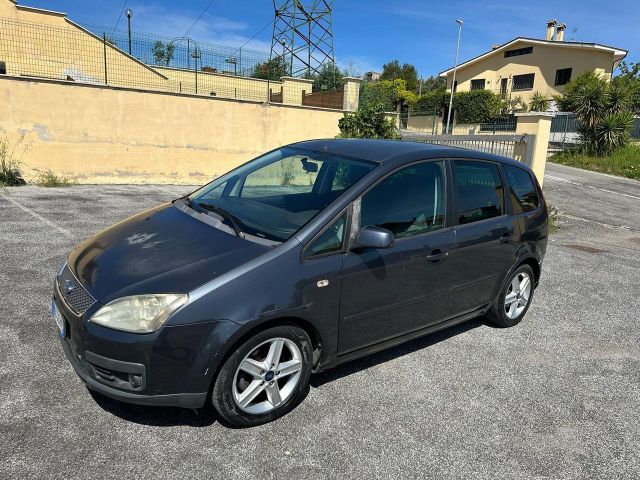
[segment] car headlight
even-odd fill
[[[100,309],[88,321],[114,329],[137,333],[152,333],[162,326],[173,313],[188,301],[188,294],[157,294],[155,295],[142,295],[123,297],[112,301]]]

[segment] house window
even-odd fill
[[[513,78],[512,91],[529,90],[533,89],[534,82],[534,78],[535,74],[531,73],[531,74],[518,75],[514,75]]]
[[[455,92],[457,91],[458,81],[456,80],[453,85],[453,91]]]
[[[555,84],[557,86],[565,85],[570,81],[572,72],[572,68],[565,68],[563,69],[559,69],[556,71]]]
[[[504,56],[505,58],[523,55],[531,54],[533,51],[533,47],[531,46],[529,47],[525,47],[517,49],[505,51]]]
[[[481,90],[485,89],[485,79],[473,79],[475,80],[471,80],[471,83],[470,90]]]
[[[0,74],[6,74],[6,63],[4,62],[0,62]]]

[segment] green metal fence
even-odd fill
[[[171,37],[155,35],[126,30],[90,25],[79,25],[67,20],[67,26],[57,26],[0,18],[0,75],[53,79],[88,84],[135,88],[156,91],[207,96],[335,109],[352,108],[358,103],[357,92],[347,88],[353,98],[347,98],[340,79],[335,80],[333,88],[322,90],[312,79],[282,80],[286,75],[287,63],[285,58],[270,58],[269,54],[241,47],[230,47],[203,42],[184,36]]]

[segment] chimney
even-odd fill
[[[566,25],[564,23],[557,25],[556,36],[556,41],[562,42],[564,38],[564,33],[566,29]]]
[[[557,26],[557,21],[554,19],[552,19],[547,22],[546,39],[548,41],[553,40],[553,37],[556,24]]]

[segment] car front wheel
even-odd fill
[[[240,427],[256,426],[276,419],[293,409],[304,397],[308,390],[312,364],[312,346],[308,335],[303,329],[293,326],[285,325],[268,329],[257,334],[249,339],[232,353],[225,362],[212,389],[212,403],[219,415],[230,425]]]
[[[493,306],[486,315],[488,321],[493,324],[500,327],[510,327],[519,323],[526,313],[532,301],[534,290],[534,273],[530,266],[526,265],[521,265],[512,273]]]

